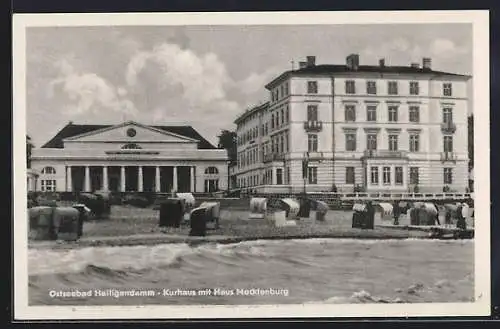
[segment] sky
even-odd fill
[[[247,108],[267,100],[268,94],[264,85],[310,55],[316,56],[316,64],[344,64],[346,55],[359,53],[361,65],[376,65],[381,57],[386,59],[386,65],[409,65],[413,62],[422,63],[422,57],[432,57],[432,67],[436,70],[472,75],[472,24],[442,24],[354,25],[282,25],[154,26],[28,27],[26,33],[27,131],[36,147],[44,144],[71,120],[76,124],[118,124],[126,120],[133,120],[145,124],[170,125],[184,124],[192,126],[215,145],[220,129],[234,129],[233,120]]]

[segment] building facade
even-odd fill
[[[100,190],[122,192],[173,192],[210,193],[227,189],[228,177],[228,159],[226,150],[216,148],[189,126],[149,126],[130,121],[121,124],[108,126],[102,125],[77,125],[70,122],[48,142],[40,148],[33,149],[31,167],[38,176],[38,184],[29,184],[29,190],[63,192]]]
[[[236,119],[238,143],[237,185],[241,188],[250,188],[262,192],[299,192],[305,190],[311,192],[329,191],[352,192],[356,190],[370,192],[465,192],[468,186],[468,149],[467,142],[468,88],[469,76],[431,70],[431,59],[424,57],[422,65],[413,63],[408,66],[386,66],[383,59],[375,66],[359,65],[359,55],[348,55],[345,65],[316,65],[314,56],[308,56],[306,62],[300,62],[299,69],[285,72],[265,86],[269,91],[270,101],[246,111]]]

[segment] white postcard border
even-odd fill
[[[489,11],[449,11],[323,12],[176,13],[58,14],[14,14],[13,19],[13,137],[14,251],[14,306],[16,320],[97,319],[144,319],[251,318],[314,317],[460,316],[482,316],[490,314],[490,236],[489,99]],[[475,169],[475,215],[477,219],[475,227],[475,303],[376,304],[334,304],[330,305],[316,304],[295,305],[173,306],[28,306],[27,228],[26,157],[25,147],[26,121],[26,38],[25,31],[26,27],[46,26],[175,25],[257,25],[274,24],[285,25],[348,24],[411,24],[444,23],[473,23],[473,69]]]

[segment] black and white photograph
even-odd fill
[[[15,304],[20,317],[30,319],[315,317],[488,315],[490,310],[489,243],[489,160],[489,138],[488,11],[388,12],[205,13],[14,15],[14,54]]]

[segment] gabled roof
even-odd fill
[[[40,148],[64,148],[63,140],[68,138],[103,129],[114,127],[116,125],[98,125],[78,124],[68,123],[65,127],[60,130],[54,137]],[[155,125],[150,127],[164,131],[168,133],[172,133],[192,139],[198,140],[198,149],[217,149],[212,144],[203,137],[191,126],[159,126]]]
[[[404,66],[396,66],[364,65],[359,65],[355,71],[346,65],[320,64],[322,65],[314,65],[295,70],[290,70],[286,71],[265,86],[268,89],[274,85],[279,81],[289,76],[312,75],[346,74],[372,73],[387,74],[406,74],[421,75],[464,78],[462,79],[466,80],[470,78],[470,76],[466,75],[444,72],[420,67]]]

